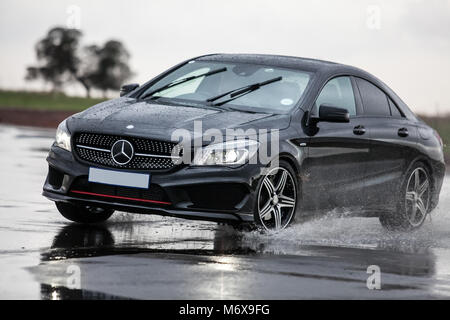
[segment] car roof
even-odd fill
[[[213,54],[202,56],[194,60],[207,61],[214,61],[244,63],[258,64],[279,67],[283,67],[299,69],[307,71],[318,71],[332,67],[345,66],[334,62],[307,58],[289,56],[261,54],[225,54],[221,53],[219,54]]]

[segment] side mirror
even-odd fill
[[[347,123],[350,121],[350,117],[349,113],[347,109],[335,107],[324,104],[320,106],[319,111],[319,116],[318,121],[329,122]]]
[[[125,95],[139,87],[139,84],[134,83],[132,84],[128,84],[121,87],[120,93],[120,97],[124,96]]]

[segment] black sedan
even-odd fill
[[[190,59],[177,65],[141,86],[135,84],[123,86],[120,97],[94,106],[63,121],[58,128],[55,142],[48,156],[49,171],[44,187],[43,195],[55,202],[60,213],[70,220],[82,223],[96,223],[108,219],[115,210],[221,222],[237,225],[256,225],[264,229],[283,229],[299,217],[337,209],[357,215],[379,217],[381,224],[388,229],[413,229],[422,225],[426,217],[437,205],[445,171],[442,141],[437,133],[415,116],[404,102],[380,80],[360,69],[330,62],[301,58],[269,55],[213,54]]]

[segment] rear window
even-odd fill
[[[364,113],[365,115],[376,116],[391,116],[391,109],[388,102],[388,99],[385,93],[377,87],[371,83],[365,80],[360,78],[355,78],[360,92],[363,105]]]
[[[402,117],[402,115],[395,103],[389,98],[388,97],[388,101],[390,108],[392,117]]]

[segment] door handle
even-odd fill
[[[409,133],[407,128],[402,128],[398,130],[398,135],[401,137],[406,137],[410,134]]]
[[[364,126],[360,125],[357,125],[359,126],[354,127],[353,132],[356,135],[361,135],[365,134],[366,130]]]

